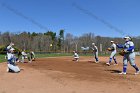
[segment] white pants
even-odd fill
[[[75,60],[78,61],[79,57],[74,57]]]
[[[18,66],[15,66],[11,64],[8,64],[8,68],[15,72],[20,72],[20,70]]]
[[[135,65],[135,53],[133,52],[134,53],[125,54],[123,59],[123,63],[125,66],[126,64],[127,66],[128,60],[131,65]]]
[[[31,59],[27,56],[22,56],[22,61],[20,61],[24,63],[25,61],[26,58],[30,63],[31,61]]]
[[[20,61],[24,63],[24,59],[28,59],[28,57],[26,56],[22,56],[22,61]]]
[[[112,51],[114,52],[111,52],[110,58],[112,58],[116,55],[116,51]]]

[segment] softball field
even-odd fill
[[[21,73],[7,73],[6,70],[7,65],[6,62],[0,64],[0,93],[127,93],[140,93],[140,75],[134,75],[135,71],[128,63],[128,67],[127,74],[125,75],[120,75],[117,73],[121,72],[122,68],[122,58],[121,56],[117,56],[117,60],[119,63],[119,65],[112,65],[114,64],[113,60],[111,66],[107,66],[105,63],[109,60],[109,57],[99,57],[100,63],[94,63],[89,60],[93,60],[93,57],[80,57],[80,58],[79,62],[76,62],[72,61],[73,57],[63,57],[39,58],[34,61],[31,63],[18,63],[18,65],[21,69]],[[136,56],[136,63],[140,68],[140,56]]]

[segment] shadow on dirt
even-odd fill
[[[96,63],[94,61],[88,60],[90,61],[86,61],[89,63]]]
[[[101,65],[104,66],[108,67],[108,66],[105,61],[104,62],[100,62]]]
[[[110,72],[113,73],[121,73],[123,71],[117,70],[105,70]]]

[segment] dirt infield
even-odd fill
[[[31,63],[18,63],[19,67],[21,68],[21,72],[19,73],[7,73],[6,70],[6,63],[1,63],[0,66],[0,93],[126,93],[124,92],[131,93],[140,93],[139,89],[140,87],[140,75],[134,75],[135,71],[129,64],[128,68],[127,75],[120,75],[117,73],[121,72],[122,68],[122,57],[118,56],[117,57],[119,64],[118,66],[113,65],[113,61],[111,66],[107,66],[105,63],[107,62],[109,58],[107,57],[99,57],[100,59],[100,63],[93,63],[93,61],[88,61],[94,59],[91,57],[80,57],[80,61],[76,62],[72,61],[72,57],[62,57],[42,58],[36,59],[36,61]],[[138,66],[139,68],[140,66],[140,57],[136,57],[136,62]]]

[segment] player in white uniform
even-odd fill
[[[24,63],[26,61],[23,59],[28,59],[29,63],[31,63],[31,57],[30,59],[29,54],[26,53],[25,50],[21,52],[22,57],[22,61],[20,62]]]
[[[79,56],[77,52],[75,51],[73,51],[74,55],[72,56],[74,56],[74,60],[72,61],[79,61]]]
[[[92,43],[92,47],[93,53],[95,57],[95,63],[99,63],[98,54],[98,47],[94,44],[96,43]]]
[[[35,53],[32,51],[30,51],[30,57],[32,61],[35,61]]]
[[[110,58],[109,57],[109,62],[105,63],[109,66],[110,66],[110,63],[112,62],[112,58],[114,60],[115,64],[113,65],[118,65],[117,60],[116,62],[116,57],[115,56],[117,51],[116,50],[116,45],[113,40],[112,42],[111,40],[111,46],[110,47],[111,51],[110,49],[111,53]]]
[[[15,49],[11,47],[15,44],[11,43],[7,48],[7,66],[8,64],[7,72],[16,72],[14,73],[20,72],[20,70],[18,66],[16,65],[16,61],[18,61],[18,57],[17,59],[14,53],[14,51]]]

